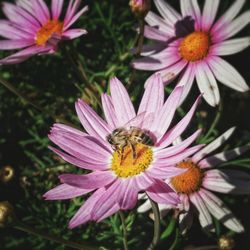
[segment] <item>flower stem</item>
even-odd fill
[[[123,231],[123,240],[124,250],[128,250],[127,235],[126,225],[124,215],[122,211],[119,211],[119,215],[121,220]]]
[[[137,43],[137,47],[135,55],[135,57],[139,57],[142,51],[142,48],[144,40],[144,38],[145,22],[143,18],[140,18],[139,21],[139,33]],[[136,69],[133,69],[131,75],[129,79],[128,87],[130,87],[130,86],[134,80],[135,76]]]
[[[152,209],[154,216],[154,235],[152,241],[147,249],[148,250],[154,250],[157,245],[160,239],[160,214],[158,204],[153,201],[150,197],[148,197],[150,201],[152,208]]]
[[[213,131],[216,127],[220,119],[222,112],[223,106],[222,101],[220,101],[216,115],[208,131],[204,137],[203,136],[203,140],[205,140],[206,141],[213,132]]]
[[[13,226],[15,229],[31,234],[48,240],[53,241],[62,245],[64,245],[75,249],[86,250],[98,250],[99,248],[97,247],[89,246],[84,243],[84,245],[81,243],[74,242],[66,240],[56,236],[45,233],[33,228],[34,227],[30,227],[20,222],[17,222],[17,224]]]

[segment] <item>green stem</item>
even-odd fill
[[[127,235],[126,225],[124,215],[122,211],[119,211],[119,215],[121,220],[123,231],[123,240],[124,250],[128,250]]]
[[[206,141],[213,132],[213,131],[216,127],[220,119],[222,113],[223,105],[221,100],[220,103],[218,107],[218,110],[213,122],[212,123],[208,131],[204,137],[203,138],[204,141]]]
[[[154,235],[152,241],[147,249],[148,250],[154,250],[157,245],[160,239],[160,214],[158,204],[153,201],[150,197],[148,197],[150,201],[152,208],[152,209],[154,216]]]
[[[31,234],[48,240],[53,241],[62,245],[64,245],[75,249],[86,250],[98,250],[99,248],[86,245],[86,243],[83,244],[66,240],[56,236],[45,233],[33,228],[34,227],[30,227],[20,222],[17,223],[17,224],[13,226],[15,229]]]
[[[139,57],[142,51],[143,44],[144,40],[144,36],[145,24],[144,19],[141,19],[140,17],[139,22],[139,32],[137,45],[137,49],[135,55],[135,57]],[[129,83],[128,87],[130,87],[130,86],[134,80],[135,76],[136,69],[133,69],[131,75],[129,79]]]

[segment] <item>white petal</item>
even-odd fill
[[[150,10],[145,18],[145,20],[150,26],[154,26],[158,27],[158,29],[162,31],[168,35],[171,36],[175,35],[175,32],[174,27],[169,24],[163,19],[162,18],[151,11]]]
[[[164,0],[155,0],[154,2],[158,10],[162,16],[166,21],[171,23],[173,25],[179,20],[181,19],[181,15],[176,11]]]
[[[210,48],[210,54],[214,55],[218,55],[222,56],[234,54],[239,52],[243,50],[249,46],[250,44],[250,37],[246,37],[242,38],[238,38],[225,41],[222,42],[214,45]]]
[[[196,68],[196,77],[197,83],[201,93],[202,93],[204,98],[207,102],[209,105],[214,106],[218,105],[220,100],[220,96],[218,86],[214,76],[210,69],[206,63],[207,62],[198,62]]]
[[[200,193],[194,193],[189,196],[191,201],[195,206],[198,210],[199,214],[199,220],[201,225],[205,230],[209,230],[210,231],[214,229],[213,224],[212,218],[206,205],[199,194]]]
[[[202,17],[202,29],[208,31],[213,23],[217,13],[220,0],[206,0],[204,5]]]
[[[226,141],[228,140],[228,139],[232,134],[235,130],[236,127],[233,127],[229,129],[220,136],[213,141],[197,153],[192,157],[192,161],[197,162],[198,162],[207,155],[215,150],[219,147]]]
[[[243,78],[234,67],[220,57],[213,56],[207,61],[213,72],[215,76],[220,82],[229,87],[238,91],[243,92],[248,91],[249,89],[248,85],[247,85],[245,80]]]
[[[228,23],[235,18],[243,6],[245,2],[245,0],[236,0],[230,7],[222,16],[215,24],[213,27],[211,32],[213,33],[218,31],[220,29],[224,27],[224,25]]]
[[[191,16],[195,19],[195,23],[196,27],[197,28],[199,29],[200,27],[201,13],[197,0],[181,0],[180,2],[181,6],[181,10],[183,17],[190,16]]]
[[[222,222],[229,229],[239,233],[244,231],[244,229],[241,223],[236,219],[232,213],[224,204],[221,200],[210,192],[203,189],[200,189],[200,194],[210,212],[214,217]]]

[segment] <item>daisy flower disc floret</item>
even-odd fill
[[[0,37],[5,38],[0,41],[0,50],[20,50],[20,51],[0,60],[0,64],[13,64],[21,62],[36,54],[50,54],[56,52],[58,43],[62,40],[70,40],[81,36],[87,33],[85,29],[73,28],[70,27],[87,11],[88,7],[85,7],[79,10],[81,1],[77,0],[72,0],[68,1],[68,5],[63,19],[62,16],[64,0],[51,0],[51,9],[49,9],[44,0],[16,0],[14,4],[6,2],[1,3],[3,12],[7,19],[0,21]]]
[[[187,170],[174,166],[200,149],[202,145],[190,146],[199,134],[200,130],[196,131],[178,146],[172,146],[172,142],[182,133],[188,125],[195,111],[201,97],[199,97],[185,116],[176,125],[169,129],[183,91],[182,87],[175,88],[168,98],[164,101],[164,86],[161,78],[158,73],[149,79],[137,113],[135,111],[133,105],[125,88],[117,78],[113,78],[110,83],[110,89],[111,95],[102,94],[102,103],[105,120],[100,117],[90,106],[81,100],[76,103],[76,110],[79,118],[87,133],[82,132],[62,124],[55,124],[52,128],[49,137],[60,149],[51,147],[52,150],[66,161],[79,167],[92,171],[87,174],[78,175],[74,174],[65,174],[58,176],[62,184],[47,192],[44,196],[47,200],[69,199],[92,192],[91,196],[88,198],[69,223],[69,227],[73,228],[90,220],[100,221],[120,210],[132,209],[136,205],[138,193],[142,191],[147,193],[149,197],[157,203],[177,205],[179,201],[178,195],[164,180],[183,173]],[[114,146],[114,142],[117,142],[117,138],[110,138],[120,132],[122,133],[122,147]],[[136,143],[129,137],[123,136],[128,134],[133,131],[130,135],[136,136]],[[139,137],[144,133],[144,139]]]
[[[232,134],[235,128],[231,128],[212,142],[188,158],[176,164],[176,167],[188,169],[185,173],[172,177],[166,181],[178,194],[181,202],[178,206],[166,205],[161,205],[160,208],[162,215],[166,214],[171,209],[177,209],[179,212],[179,216],[180,228],[184,234],[192,224],[193,214],[198,213],[199,220],[202,227],[206,230],[211,231],[215,231],[212,216],[219,220],[229,229],[239,233],[245,230],[239,220],[235,218],[231,211],[226,206],[223,201],[218,198],[213,192],[237,194],[250,194],[250,175],[242,171],[229,169],[215,169],[216,166],[226,161],[233,159],[242,154],[247,150],[249,150],[250,146],[243,146],[230,150],[214,154],[210,154],[221,146]],[[146,201],[142,206],[138,208],[138,212],[145,212],[151,208],[149,201]]]
[[[197,0],[180,0],[181,13],[179,13],[170,6],[166,0],[153,0],[162,17],[150,11],[145,18],[146,23],[144,35],[147,38],[153,40],[153,43],[145,45],[142,50],[142,57],[132,62],[133,67],[140,70],[147,70],[156,71],[162,74],[165,84],[169,83],[179,75],[177,86],[184,86],[184,91],[181,101],[185,100],[195,79],[199,89],[207,103],[213,106],[217,106],[220,100],[220,95],[217,81],[229,87],[238,91],[244,92],[250,90],[246,82],[236,69],[221,57],[237,53],[247,48],[250,44],[250,37],[231,38],[250,23],[250,11],[246,11],[237,17],[246,0],[237,0],[233,4],[222,16],[216,19],[217,13],[219,6],[219,0],[205,0],[202,12]]]

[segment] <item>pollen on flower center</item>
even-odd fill
[[[36,43],[38,46],[43,45],[49,40],[54,33],[61,33],[63,28],[63,23],[57,20],[49,20],[46,24],[37,31],[36,38]]]
[[[198,191],[202,183],[203,175],[203,174],[200,168],[196,164],[191,161],[187,160],[189,161],[184,161],[177,164],[177,167],[182,168],[187,168],[187,171],[182,174],[179,175],[172,178],[171,179],[171,183],[176,191],[179,193],[189,194]]]
[[[209,50],[210,44],[211,43],[209,34],[205,32],[200,31],[196,31],[186,36],[182,41],[179,47],[179,52],[182,58],[192,62],[200,60],[207,56]]]
[[[112,161],[111,168],[115,173],[118,177],[125,178],[137,175],[144,171],[149,167],[152,162],[153,158],[153,153],[152,149],[148,146],[141,144],[137,143],[135,147],[137,157],[134,160],[133,153],[131,146],[126,146],[124,149],[123,157],[121,153],[121,152],[116,151],[113,153],[113,157]]]

